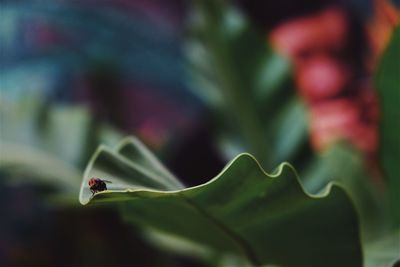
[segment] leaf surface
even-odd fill
[[[353,204],[344,190],[339,186],[331,184],[317,195],[309,195],[302,189],[295,171],[288,163],[282,163],[273,173],[267,174],[250,154],[241,154],[231,161],[218,176],[204,184],[189,188],[185,188],[153,157],[144,156],[149,151],[137,147],[139,143],[134,139],[123,141],[121,145],[114,149],[103,147],[99,148],[87,167],[81,187],[80,200],[83,205],[92,202],[114,202],[122,205],[123,216],[134,224],[153,229],[191,241],[211,249],[220,255],[234,254],[243,256],[252,264],[274,264],[280,266],[350,266],[354,267],[362,266],[362,257],[357,216]],[[96,193],[92,198],[87,181],[94,176],[111,181],[107,191]],[[129,154],[127,147],[136,152]]]
[[[400,27],[397,27],[393,34],[392,39],[381,60],[376,77],[376,85],[378,90],[381,109],[380,142],[380,161],[382,165],[385,177],[388,181],[388,188],[390,192],[394,215],[397,227],[400,227],[400,210],[398,206],[400,202],[400,169],[399,165],[400,159],[400,107],[399,109],[400,98]]]

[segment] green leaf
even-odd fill
[[[366,256],[365,267],[398,267],[400,262],[400,230],[398,230],[386,235],[379,239],[374,242],[369,243],[365,246]]]
[[[67,191],[71,194],[79,189],[79,179],[81,172],[73,165],[50,154],[32,147],[22,145],[13,143],[8,143],[1,141],[0,146],[0,170],[4,171],[14,177],[14,181],[25,182],[33,182],[50,185],[63,191]],[[33,177],[37,179],[28,180]]]
[[[22,96],[14,98],[3,97],[0,101],[0,112],[1,116],[0,125],[0,171],[5,172],[8,182],[34,183],[49,186],[54,189],[58,189],[58,195],[63,192],[70,197],[79,189],[82,168],[100,142],[111,143],[116,143],[121,137],[115,130],[94,120],[85,107],[76,105],[52,104],[45,100],[45,95],[38,93],[28,93]]]
[[[400,110],[399,106],[400,100],[400,75],[399,71],[400,67],[400,27],[397,27],[393,33],[392,39],[381,60],[376,77],[376,84],[378,91],[381,110],[380,139],[380,160],[384,173],[384,175],[388,182],[388,189],[390,192],[393,211],[397,227],[400,226],[400,210],[398,206],[400,202],[400,133],[399,125],[400,121]]]
[[[295,93],[289,85],[290,66],[288,60],[275,53],[267,44],[265,37],[256,32],[242,14],[225,1],[201,1],[193,1],[190,24],[191,34],[186,46],[186,50],[189,63],[189,71],[192,77],[191,86],[206,102],[214,112],[215,118],[218,118],[218,132],[221,143],[221,152],[228,158],[232,157],[230,151],[249,151],[261,161],[262,165],[271,168],[281,161],[281,156],[292,155],[300,143],[304,143],[303,127],[299,127],[301,134],[292,139],[293,136],[282,136],[280,130],[288,127],[278,125],[278,131],[270,124],[279,124],[272,115],[280,114],[282,109],[288,109],[287,101],[296,106],[291,97]],[[276,148],[267,145],[274,143],[278,140]],[[281,96],[291,95],[284,100]]]
[[[360,219],[363,241],[369,242],[378,238],[389,231],[390,227],[390,216],[387,207],[387,203],[385,195],[376,189],[376,184],[371,183],[365,165],[364,159],[362,154],[354,148],[350,147],[347,143],[338,143],[320,155],[320,159],[316,162],[318,166],[312,165],[308,171],[301,173],[303,185],[309,192],[317,192],[330,181],[334,181],[344,186],[352,199],[357,209]]]
[[[123,216],[130,222],[193,242],[210,249],[217,255],[239,255],[256,265],[272,264],[289,267],[316,266],[349,266],[353,267],[362,266],[362,256],[357,215],[352,202],[345,191],[338,185],[330,184],[316,195],[310,195],[304,191],[294,170],[288,163],[282,163],[273,173],[265,173],[256,160],[250,154],[241,154],[231,161],[218,176],[204,184],[185,189],[154,157],[148,155],[148,151],[135,139],[132,141],[126,140],[115,149],[100,147],[91,160],[85,172],[80,194],[80,200],[83,205],[92,202],[108,202],[121,204]],[[100,192],[92,196],[88,186],[88,180],[94,176],[111,181],[107,191]]]
[[[329,181],[334,181],[343,185],[350,196],[357,210],[359,216],[363,248],[365,266],[372,267],[392,267],[394,262],[400,259],[400,237],[397,230],[393,230],[387,196],[384,192],[377,190],[377,185],[371,182],[366,169],[362,154],[344,143],[339,143],[321,155],[320,160],[314,162],[318,166],[312,165],[309,171],[302,173],[302,181],[306,189],[315,192],[322,187]]]

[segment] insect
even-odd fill
[[[107,189],[106,183],[111,183],[110,181],[99,179],[101,178],[99,178],[94,177],[89,180],[88,184],[93,195],[98,192],[104,191],[107,190]]]

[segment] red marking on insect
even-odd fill
[[[98,192],[104,191],[107,190],[106,182],[107,183],[111,183],[110,181],[99,179],[101,178],[92,177],[88,182],[88,184],[93,195]]]

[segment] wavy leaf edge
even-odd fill
[[[334,181],[327,183],[318,193],[310,193],[304,187],[296,170],[289,162],[283,162],[276,167],[273,171],[269,173],[264,170],[260,163],[254,156],[249,153],[240,153],[225,165],[225,167],[214,177],[205,183],[177,190],[158,190],[146,188],[127,188],[124,190],[107,190],[95,193],[88,198],[84,198],[83,191],[88,188],[87,182],[90,177],[88,177],[98,158],[103,152],[110,153],[116,157],[126,158],[118,153],[118,150],[128,144],[139,146],[139,149],[146,153],[150,153],[150,159],[154,160],[156,164],[161,164],[161,167],[166,169],[150,151],[135,137],[126,137],[118,144],[112,148],[102,145],[99,146],[91,158],[84,172],[83,180],[81,185],[79,198],[81,205],[88,205],[94,200],[98,203],[123,201],[132,199],[129,197],[116,199],[104,197],[110,194],[121,195],[128,193],[137,193],[139,198],[143,192],[146,196],[177,194],[196,189],[206,187],[220,179],[229,168],[238,163],[240,159],[245,158],[250,159],[257,167],[257,171],[260,171],[264,177],[274,179],[279,178],[286,169],[289,169],[294,175],[295,183],[301,190],[304,195],[312,199],[322,199],[330,196],[334,191],[342,193],[347,199],[357,217],[357,230],[360,234],[360,228],[359,213],[352,198],[344,185]],[[365,244],[363,244],[361,236],[359,234],[358,243],[362,253],[362,258],[365,258]]]
[[[295,175],[297,184],[306,196],[315,199],[326,198],[336,188],[345,192],[355,211],[357,211],[353,202],[346,188],[339,183],[332,181],[328,183],[325,187],[315,194],[308,192],[302,184],[296,169],[288,162],[282,162],[270,173],[264,170],[264,169],[256,158],[252,154],[245,152],[239,154],[227,163],[223,169],[214,177],[205,183],[177,190],[157,190],[138,188],[132,189],[128,188],[120,191],[107,190],[95,193],[94,195],[87,199],[83,198],[83,191],[87,186],[86,182],[88,179],[89,173],[100,154],[105,151],[119,158],[118,150],[125,145],[130,143],[136,146],[158,165],[167,170],[145,146],[135,137],[131,136],[125,138],[118,144],[114,148],[110,148],[104,145],[100,145],[92,156],[84,171],[82,184],[81,184],[79,196],[79,200],[82,205],[87,205],[98,196],[108,194],[119,194],[139,192],[169,194],[184,192],[190,190],[204,187],[215,182],[233,165],[241,158],[246,157],[250,158],[257,166],[264,176],[274,179],[279,177],[281,175],[285,168],[289,168]]]

